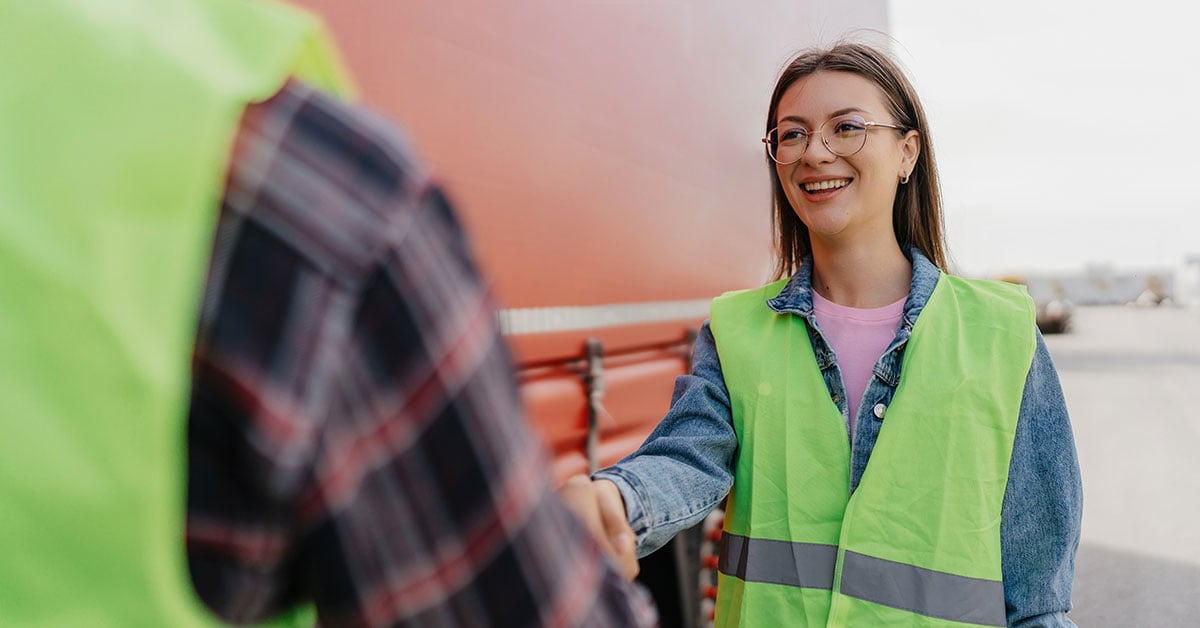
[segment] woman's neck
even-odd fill
[[[886,243],[832,244],[814,238],[812,244],[813,263],[812,286],[819,294],[831,302],[849,307],[866,308],[882,307],[904,298],[908,293],[911,282],[912,266],[894,239]]]

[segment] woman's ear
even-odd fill
[[[908,130],[901,141],[902,167],[902,173],[912,173],[921,150],[921,136],[919,132],[915,130]]]

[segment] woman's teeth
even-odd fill
[[[803,184],[803,189],[807,192],[813,192],[839,188],[844,187],[852,181],[846,177],[842,179],[837,179],[813,182]]]

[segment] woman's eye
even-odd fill
[[[790,129],[781,129],[778,134],[779,142],[796,142],[805,140],[809,134],[803,128],[792,128]]]
[[[837,135],[844,136],[851,136],[865,131],[865,125],[859,121],[853,120],[845,120],[843,121],[839,121],[834,127],[834,131]]]

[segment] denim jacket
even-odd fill
[[[1040,332],[1035,353],[1026,381],[1016,431],[1000,525],[1003,580],[1009,626],[1021,628],[1075,626],[1067,616],[1074,575],[1074,558],[1079,539],[1082,504],[1082,490],[1075,445],[1059,380]],[[732,485],[737,443],[731,416],[729,397],[712,333],[705,321],[694,348],[692,374],[678,377],[668,413],[639,449],[615,465],[592,476],[613,481],[621,491],[632,528],[637,536],[639,557],[664,545],[677,533],[698,523],[726,496]],[[914,324],[938,282],[941,271],[914,248],[907,251],[913,267],[911,287],[897,333],[876,364],[859,408],[852,445],[850,491],[857,489],[882,425],[872,411],[877,404],[889,405],[897,387],[904,351]],[[799,316],[806,321],[814,352],[831,396],[849,425],[843,378],[833,352],[817,324],[813,308],[810,257],[768,306],[774,311]]]

